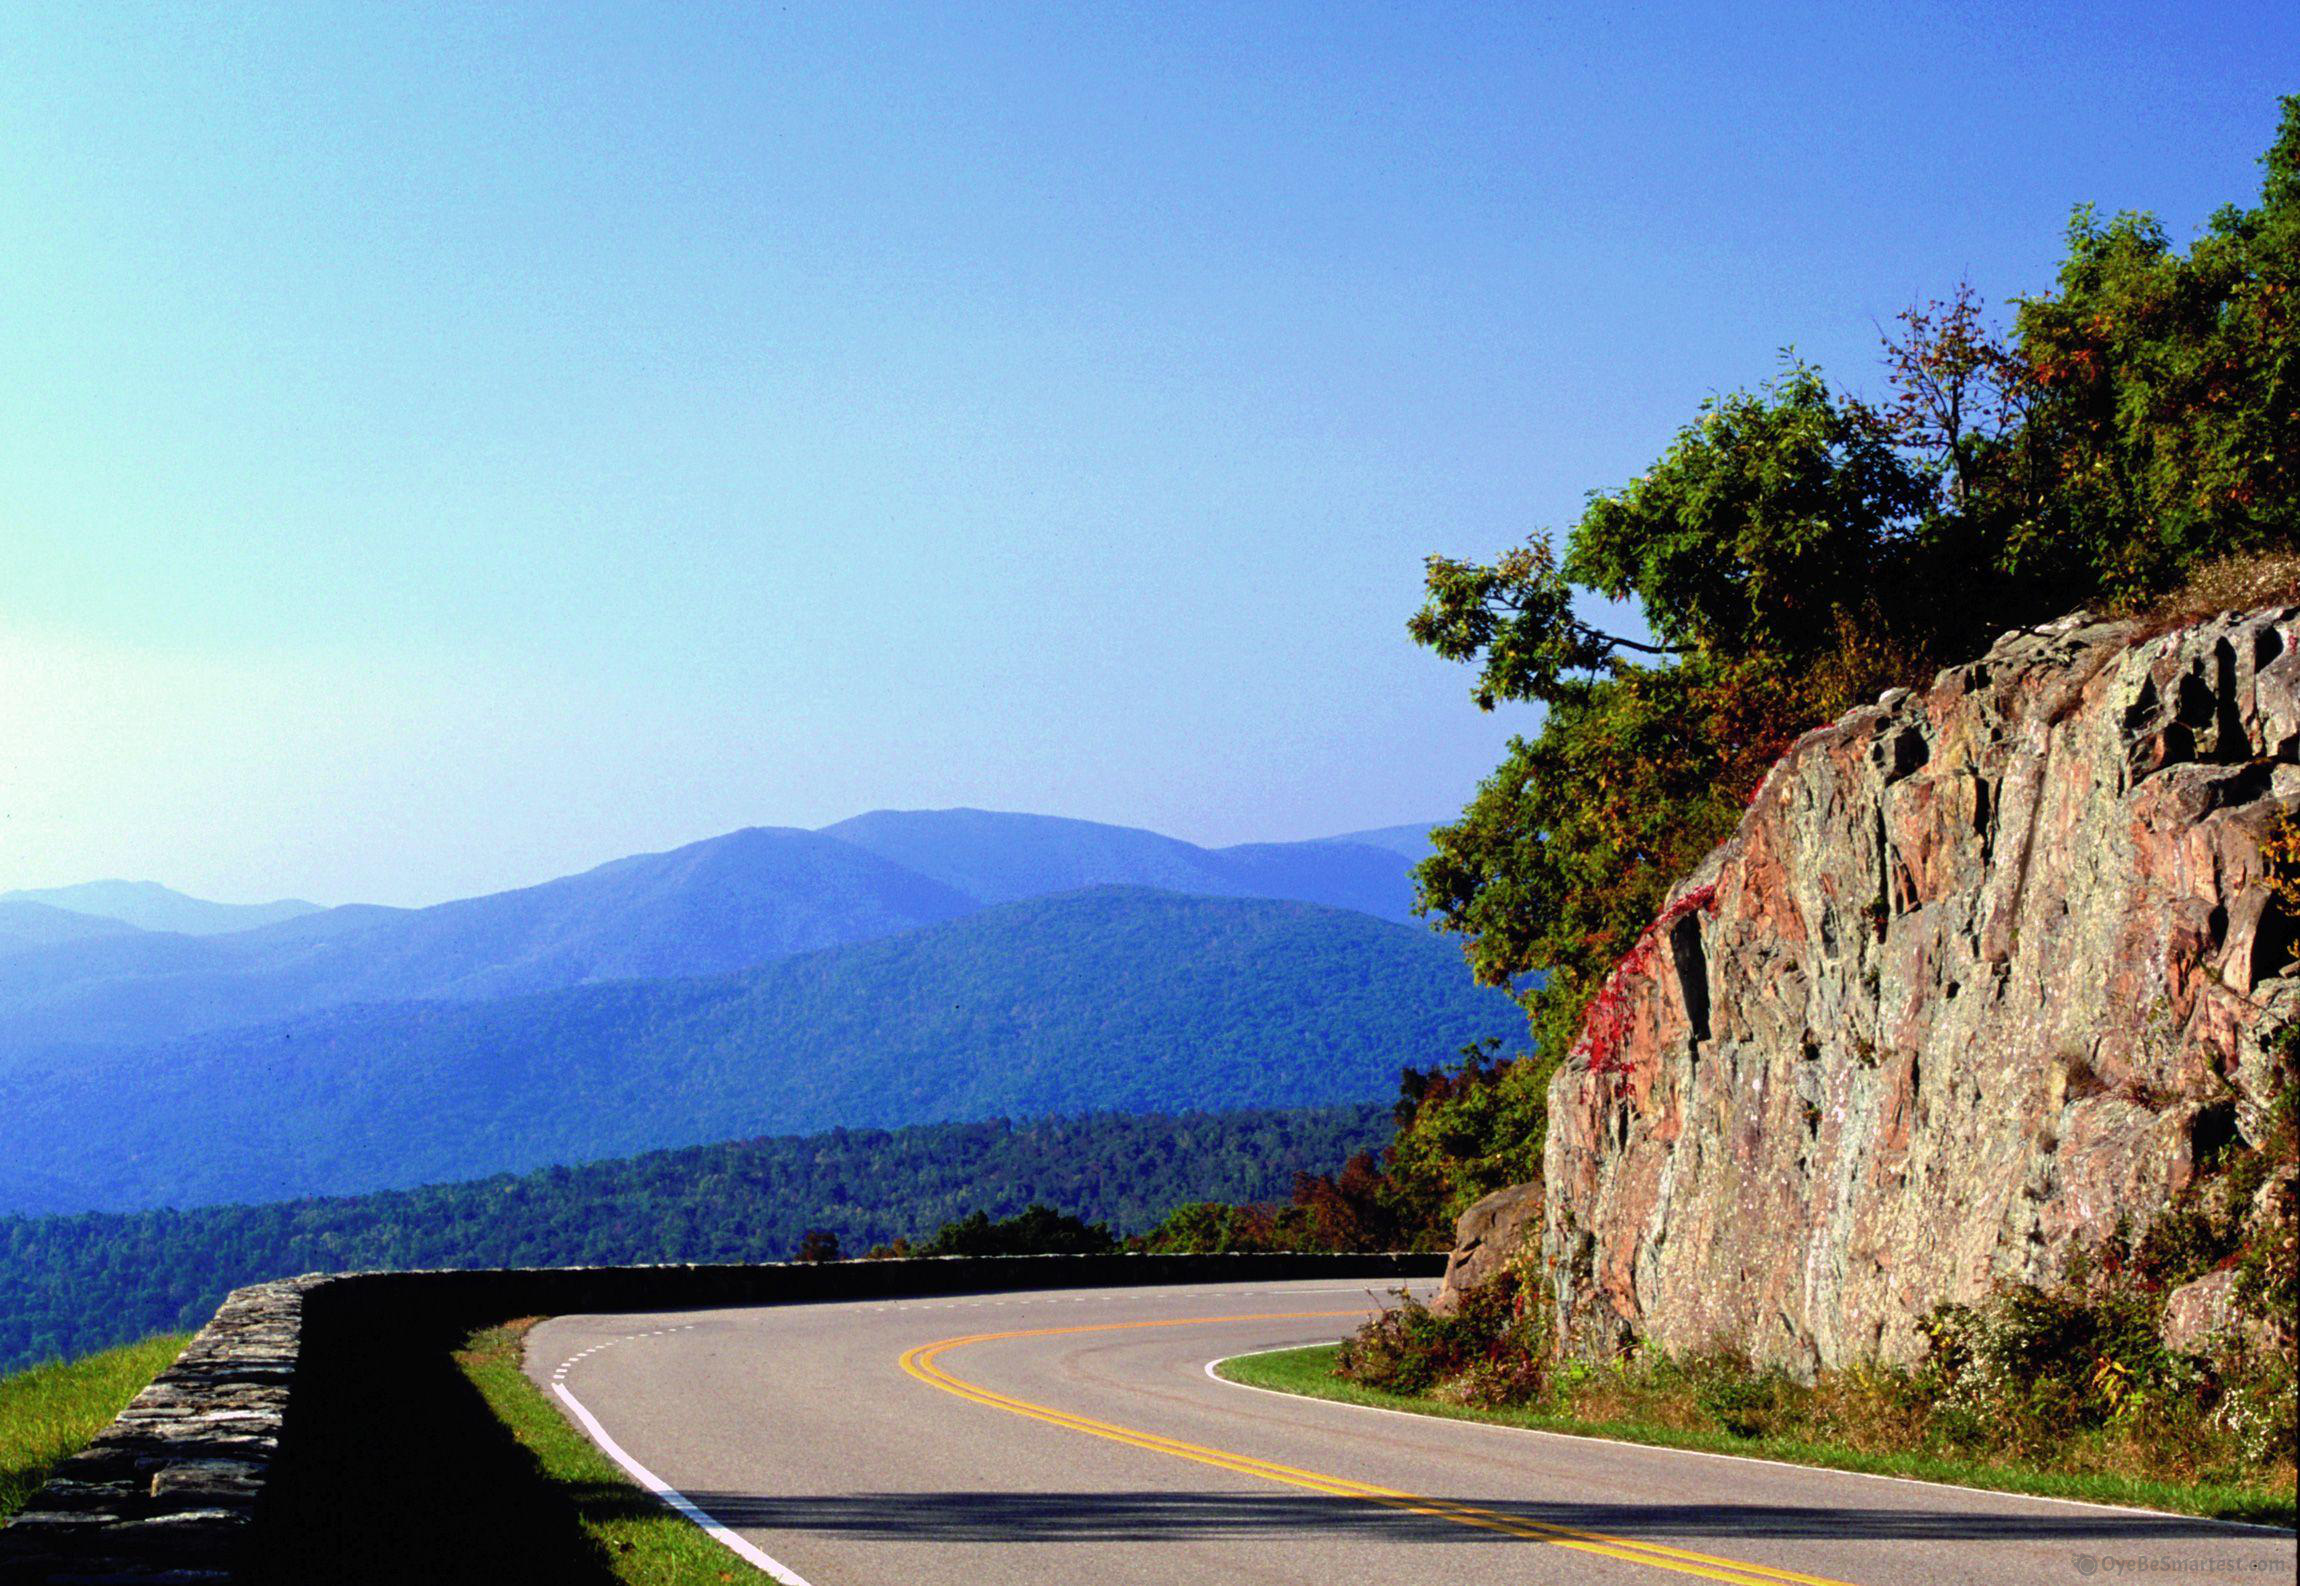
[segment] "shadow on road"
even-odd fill
[[[947,1491],[781,1497],[724,1492],[688,1493],[705,1511],[729,1526],[915,1541],[1145,1542],[1244,1536],[1350,1536],[1386,1542],[1518,1541],[1522,1539],[1359,1499],[1280,1493],[1074,1491],[1034,1493]],[[1533,1503],[1470,1497],[1443,1500],[1551,1526],[1683,1544],[1741,1539],[1787,1539],[2033,1542],[2142,1541],[2209,1536],[2224,1543],[2241,1534],[2200,1518],[2071,1508],[2025,1513],[1993,1512],[1956,1500],[1948,1507],[1923,1510],[1829,1506]]]

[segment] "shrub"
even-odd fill
[[[1453,1401],[1489,1407],[1532,1402],[1544,1393],[1549,1355],[1546,1306],[1525,1269],[1513,1268],[1463,1292],[1455,1309],[1440,1314],[1402,1290],[1398,1302],[1342,1346],[1335,1367],[1337,1375],[1367,1386],[1404,1394],[1437,1393]]]
[[[1480,1407],[1521,1406],[1588,1424],[1631,1424],[1758,1439],[1829,1443],[1863,1450],[2010,1460],[2076,1472],[2289,1485],[2295,1454],[2295,1376],[2288,1357],[2238,1350],[2209,1361],[2166,1351],[2159,1336],[2163,1294],[2127,1267],[2101,1261],[2060,1289],[2007,1284],[1973,1304],[1940,1306],[1922,1326],[1930,1347],[1914,1369],[1862,1361],[1803,1381],[1779,1365],[1761,1366],[1730,1346],[1679,1353],[1634,1348],[1606,1360],[1557,1360],[1524,1271],[1508,1272],[1464,1294],[1458,1310],[1442,1316],[1407,1298],[1342,1347],[1336,1374],[1369,1387]]]
[[[1090,1223],[1035,1202],[1019,1214],[994,1222],[981,1209],[944,1225],[915,1249],[919,1256],[987,1256],[1041,1254],[1099,1254],[1116,1250],[1118,1244],[1105,1223]]]

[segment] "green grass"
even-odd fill
[[[473,1333],[455,1360],[491,1410],[534,1461],[538,1474],[571,1501],[586,1537],[614,1577],[637,1586],[714,1586],[751,1575],[749,1567],[695,1526],[640,1490],[523,1374],[521,1356],[531,1319]]]
[[[1879,1453],[1781,1438],[1739,1438],[1726,1433],[1684,1430],[1633,1421],[1591,1421],[1521,1409],[1482,1409],[1368,1388],[1332,1375],[1338,1345],[1322,1346],[1234,1357],[1216,1368],[1225,1380],[1330,1400],[1570,1435],[1709,1452],[2036,1495],[2149,1508],[2213,1518],[2292,1527],[2295,1519],[2292,1494],[2228,1484],[2163,1482],[2132,1477],[2059,1472],[1994,1462],[1919,1454]]]
[[[38,1490],[54,1467],[82,1447],[181,1352],[190,1335],[178,1333],[155,1336],[67,1362],[46,1363],[0,1379],[0,1519],[15,1513]]]

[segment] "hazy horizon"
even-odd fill
[[[1448,13],[1441,21],[1383,7],[790,11],[316,6],[236,15],[13,6],[0,22],[0,497],[11,522],[0,584],[0,889],[150,877],[200,897],[423,902],[499,890],[763,821],[815,827],[868,808],[978,806],[1138,825],[1213,847],[1448,817],[1531,719],[1471,708],[1468,677],[1406,641],[1428,552],[1489,556],[1638,473],[1709,394],[1762,381],[1791,342],[1844,386],[1875,388],[1877,325],[1967,277],[1989,300],[2049,288],[2071,205],[2153,210],[2178,239],[2253,192],[2300,24],[2288,6],[1911,8],[1866,18],[1819,6]]]

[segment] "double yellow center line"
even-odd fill
[[[954,1376],[937,1362],[945,1352],[969,1345],[1007,1339],[1257,1321],[1357,1318],[1360,1311],[1322,1311],[1189,1318],[988,1332],[944,1339],[912,1349],[901,1357],[902,1370],[920,1381],[973,1402],[1069,1430],[1284,1485],[1640,1565],[1745,1586],[1848,1586],[1838,1580],[1542,1522],[1510,1513],[1377,1486],[1105,1422],[1015,1397]]]

